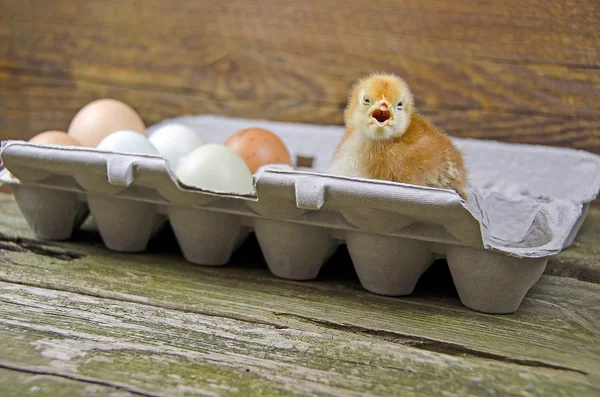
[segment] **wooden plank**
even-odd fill
[[[98,82],[78,81],[30,75],[15,75],[0,71],[0,103],[4,111],[0,114],[0,139],[27,139],[44,130],[53,129],[65,130],[73,117],[82,105],[100,97],[113,97],[130,104],[142,115],[148,125],[167,118],[185,114],[218,113],[234,117],[246,117],[259,119],[267,116],[273,120],[286,121],[292,120],[309,123],[328,124],[342,123],[342,104],[304,102],[296,105],[293,99],[281,100],[274,104],[270,114],[265,114],[264,109],[270,107],[271,102],[258,100],[237,100],[233,102],[217,100],[209,101],[203,97],[178,93],[148,91],[144,89],[122,87]],[[447,110],[433,109],[422,112],[453,136],[490,139],[520,143],[543,144],[557,146],[568,146],[593,152],[600,153],[600,118],[595,119],[575,118],[541,114],[534,115],[478,110]]]
[[[589,0],[563,2],[534,0],[493,4],[475,0],[452,2],[436,0],[370,3],[351,1],[341,7],[333,2],[308,1],[303,3],[237,2],[226,5],[203,1],[182,3],[176,9],[167,1],[142,2],[135,0],[112,2],[111,6],[65,1],[4,1],[0,24],[1,111],[0,128],[4,137],[28,138],[41,130],[65,127],[77,109],[100,96],[115,96],[138,108],[146,121],[152,123],[172,116],[190,113],[206,113],[318,123],[339,124],[349,85],[362,74],[374,70],[396,71],[406,77],[416,93],[419,108],[452,134],[525,142],[573,146],[599,153],[598,98],[600,78],[599,3]]]
[[[172,373],[181,376],[173,381],[194,392],[216,385],[239,388],[222,393],[243,395],[252,386],[268,395],[289,393],[336,395],[435,395],[445,391],[450,394],[501,395],[595,395],[600,388],[600,285],[545,275],[532,289],[516,314],[504,316],[485,315],[465,309],[459,302],[446,267],[437,265],[419,284],[413,296],[401,299],[378,296],[365,292],[357,282],[346,253],[339,252],[314,282],[293,282],[275,278],[268,272],[255,241],[245,245],[225,268],[205,268],[184,262],[174,246],[174,237],[166,232],[153,241],[148,253],[124,255],[104,250],[95,231],[80,232],[69,243],[46,243],[33,240],[11,198],[0,196],[0,312],[0,330],[4,343],[0,357],[10,357],[20,370],[56,368],[63,375],[78,375],[110,381],[139,392],[155,391],[157,395],[172,394],[171,384],[158,374]],[[59,358],[51,352],[66,352]]]
[[[597,209],[590,211],[577,237],[570,248],[563,251],[549,261],[545,273],[558,276],[575,278],[582,280],[596,283],[600,283],[600,211]]]
[[[432,43],[440,57],[469,58],[475,57],[547,63],[561,63],[588,66],[600,66],[597,37],[599,16],[599,4],[593,0],[545,1],[541,0],[511,1],[495,4],[480,0],[455,1],[433,0],[387,1],[379,0],[370,2],[346,1],[341,7],[339,2],[310,0],[295,4],[267,1],[249,3],[241,0],[233,1],[224,4],[207,1],[182,2],[178,8],[165,0],[146,1],[142,0],[110,1],[110,6],[100,3],[82,5],[76,0],[52,0],[44,2],[11,0],[3,3],[3,19],[17,27],[26,22],[52,23],[76,27],[89,27],[97,30],[106,29],[134,34],[141,43],[152,42],[145,37],[162,36],[161,42],[174,37],[183,37],[189,40],[176,43],[192,47],[194,40],[197,44],[206,34],[218,30],[218,37],[228,40],[239,36],[254,41],[265,40],[273,46],[294,47],[301,43],[310,43],[316,48],[329,41],[338,43],[345,48],[368,43],[372,46],[377,42],[382,49],[396,50],[396,45],[412,45],[411,50],[422,52]]]
[[[127,397],[136,395],[118,387],[108,386],[94,382],[90,382],[78,381],[56,374],[52,371],[28,370],[30,371],[0,368],[0,389],[4,397],[45,396],[59,396],[63,397],[78,396],[90,396],[88,395],[113,397],[117,396]]]
[[[339,39],[351,33],[340,32],[335,36],[324,35],[263,24],[259,30],[248,29],[234,37],[223,36],[227,22],[199,21],[208,31],[200,37],[195,24],[186,30],[185,25],[169,33],[168,40],[164,34],[141,35],[119,27],[73,27],[71,23],[46,25],[31,19],[12,26],[6,24],[0,39],[11,44],[0,65],[12,73],[45,73],[51,76],[69,76],[75,80],[96,81],[127,87],[192,94],[222,101],[241,100],[273,101],[275,109],[279,100],[294,99],[298,101],[344,103],[351,84],[360,76],[374,70],[394,71],[405,77],[415,93],[419,108],[463,109],[467,108],[574,116],[592,118],[600,113],[597,103],[600,69],[546,64],[508,63],[491,59],[471,59],[462,52],[453,55],[439,54],[438,47],[420,43],[421,50],[415,52],[411,41],[396,40],[388,44],[394,51],[381,52],[381,45],[373,40],[363,42],[358,38],[348,45]],[[232,19],[231,24],[243,23]]]
[[[293,321],[271,325],[255,320],[233,319],[218,313],[202,314],[163,308],[150,304],[136,303],[0,282],[0,335],[4,342],[0,347],[0,365],[19,371],[47,373],[93,384],[110,385],[142,396],[175,395],[227,395],[234,396],[261,395],[428,396],[445,394],[502,395],[526,396],[532,393],[554,396],[567,394],[575,396],[591,395],[600,390],[583,374],[569,371],[509,364],[478,357],[459,358],[448,354],[433,353],[410,345],[410,341],[388,340],[377,335],[361,334]]]

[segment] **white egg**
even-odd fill
[[[159,152],[161,156],[167,160],[172,170],[176,170],[182,158],[198,147],[205,143],[201,137],[191,129],[183,125],[177,124],[169,124],[155,130],[149,138],[151,142]]]
[[[121,130],[112,133],[107,136],[98,144],[96,148],[99,149],[112,152],[127,153],[138,154],[159,155],[158,151],[146,136],[136,132],[127,130]]]
[[[207,144],[199,147],[182,159],[180,164],[176,171],[176,175],[180,182],[187,186],[199,188],[216,192],[247,194],[251,194],[254,190],[252,185],[253,179],[248,167],[241,157],[238,156],[236,152],[221,144]]]

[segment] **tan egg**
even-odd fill
[[[78,140],[64,132],[52,130],[40,133],[29,140],[30,143],[41,144],[63,145],[68,146],[83,146]]]
[[[291,164],[290,154],[284,143],[273,133],[267,130],[260,128],[248,128],[239,131],[230,137],[225,143],[225,145],[235,151],[246,163],[251,172],[254,173],[262,166],[269,164]]]
[[[46,131],[36,135],[29,140],[28,142],[36,144],[40,144],[72,146],[82,146],[80,142],[66,133],[61,131],[52,130],[50,131]],[[10,172],[8,177],[15,178]]]
[[[113,99],[102,99],[91,102],[80,110],[73,119],[68,129],[68,134],[81,142],[84,146],[95,147],[107,136],[112,133],[121,130],[127,130],[136,132],[145,135],[146,128],[140,116],[131,107],[124,103]]]

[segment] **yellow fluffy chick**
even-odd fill
[[[404,80],[394,74],[372,74],[358,81],[351,91],[345,113],[346,130],[334,155],[329,171],[334,174],[386,180],[404,183],[455,190],[466,200],[467,175],[461,153],[452,143],[448,136],[415,111],[413,95]]]

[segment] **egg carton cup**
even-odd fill
[[[398,296],[411,294],[419,278],[435,259],[445,256],[462,303],[473,310],[490,313],[510,313],[516,311],[524,297],[544,271],[548,258],[571,244],[586,215],[589,203],[597,196],[600,185],[600,156],[577,150],[464,139],[453,139],[462,151],[471,176],[468,202],[453,191],[391,182],[326,174],[327,168],[344,128],[205,116],[186,116],[164,121],[148,129],[148,135],[166,123],[181,123],[198,132],[206,142],[223,142],[239,129],[253,126],[272,130],[284,141],[296,163],[295,167],[276,165],[262,167],[254,175],[255,195],[242,195],[231,192],[211,192],[179,184],[165,159],[159,157],[105,152],[94,149],[30,144],[22,141],[3,141],[0,156],[6,169],[0,172],[0,183],[12,185],[16,200],[32,230],[40,239],[67,240],[90,211],[105,245],[112,250],[131,253],[145,250],[153,235],[169,220],[187,262],[209,266],[224,265],[249,234],[254,231],[271,272],[278,277],[295,280],[313,280],[340,243],[346,243],[362,287],[376,294]]]

